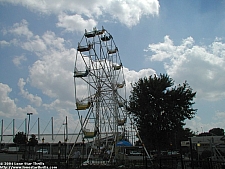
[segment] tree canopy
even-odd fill
[[[214,129],[210,129],[209,132],[204,132],[199,134],[198,136],[224,136],[224,129],[220,128],[212,128]]]
[[[26,134],[22,132],[18,132],[15,136],[13,140],[14,143],[19,144],[26,144],[27,142]]]
[[[38,141],[35,135],[33,134],[32,134],[29,140],[28,145],[31,146],[36,146],[38,143]]]
[[[174,86],[174,80],[168,76],[164,74],[160,74],[159,76],[154,75],[147,78],[140,78],[136,83],[132,85],[132,89],[129,101],[129,110],[134,116],[135,121],[141,136],[147,146],[151,148],[159,149],[171,145],[174,139],[178,139],[177,134],[182,130],[184,130],[183,127],[185,125],[184,120],[193,118],[197,110],[191,107],[194,103],[193,100],[196,95],[196,92],[193,92],[190,86],[186,81],[182,84],[177,85],[179,86]]]
[[[209,133],[210,133],[215,136],[224,136],[224,129],[220,128],[214,128],[210,130],[209,129]]]
[[[30,146],[36,146],[38,143],[38,139],[37,141],[36,135],[32,134],[28,142],[26,134],[23,132],[18,132],[15,136],[13,140],[14,143],[19,144],[28,144]]]

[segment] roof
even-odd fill
[[[117,142],[116,146],[133,146],[130,142],[122,140],[122,141]]]

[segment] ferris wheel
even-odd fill
[[[126,85],[123,72],[123,66],[120,57],[118,48],[115,43],[111,34],[107,30],[102,27],[100,31],[95,28],[89,32],[85,30],[85,32],[81,40],[78,44],[75,61],[74,76],[76,109],[80,118],[81,128],[81,135],[83,136],[83,140],[93,140],[93,147],[102,147],[113,148],[113,144],[121,140],[126,139],[128,140],[126,130],[126,125],[129,120],[126,109]]]

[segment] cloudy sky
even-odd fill
[[[16,131],[24,131],[24,121],[28,112],[32,112],[31,121],[31,132],[36,132],[37,118],[40,118],[41,132],[50,133],[49,122],[52,116],[58,133],[67,115],[69,123],[69,132],[73,132],[76,126],[77,116],[75,109],[74,96],[73,69],[77,46],[83,35],[85,29],[90,30],[94,27],[99,29],[103,26],[112,36],[119,50],[124,69],[125,79],[129,90],[129,84],[136,81],[140,78],[154,74],[166,73],[175,80],[176,84],[182,83],[186,80],[197,94],[194,107],[198,110],[195,118],[190,121],[186,121],[186,126],[197,132],[207,131],[215,127],[225,128],[225,53],[225,0],[219,0],[215,2],[208,0],[190,0],[186,1],[168,0],[85,0],[0,0],[0,117],[4,122],[4,133],[12,133],[12,118],[16,121]]]

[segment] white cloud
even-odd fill
[[[64,50],[64,46],[65,40],[63,38],[57,37],[56,36],[54,32],[48,31],[47,32],[46,31],[42,37],[43,41],[44,40],[45,45],[49,46],[47,47],[50,48],[51,48],[59,50]]]
[[[36,110],[34,108],[29,105],[23,108],[21,107],[17,107],[17,106],[14,100],[13,100],[9,97],[9,93],[13,91],[12,90],[8,85],[1,83],[0,84],[0,116],[11,118],[20,118],[18,119],[24,118],[26,117],[26,113],[28,112],[32,112],[33,114],[37,114]]]
[[[9,41],[16,46],[28,51],[38,56],[36,61],[34,61],[33,65],[29,65],[29,75],[26,83],[23,78],[19,79],[18,85],[20,89],[20,93],[23,97],[27,99],[33,104],[37,106],[41,106],[42,102],[42,98],[36,95],[31,93],[24,89],[25,85],[30,85],[42,91],[42,93],[50,97],[54,104],[54,99],[59,100],[59,103],[53,109],[58,112],[63,109],[69,112],[70,108],[74,108],[74,94],[70,91],[74,91],[72,69],[73,71],[74,64],[75,48],[67,49],[65,46],[66,41],[62,38],[58,37],[54,33],[50,31],[46,31],[42,36],[35,35],[26,27],[26,32],[30,32],[27,36],[20,36],[16,39]],[[8,33],[14,34],[16,36],[21,34],[14,30],[18,30],[15,25],[23,25],[23,23],[29,24],[24,20],[20,23],[14,24],[14,26],[9,29]],[[17,66],[21,64],[21,61],[26,59],[22,54],[22,56],[15,57],[13,61]],[[45,102],[44,107],[48,109],[51,109],[52,102],[48,106]],[[27,33],[21,33],[24,35]]]
[[[46,50],[46,46],[43,41],[40,37],[36,35],[36,36],[33,37],[28,40],[29,41],[23,42],[19,42],[22,43],[22,48],[29,51],[34,52],[32,51],[40,52]]]
[[[68,50],[65,46],[65,40],[62,38],[56,36],[53,32],[48,31],[41,37],[41,41],[43,41],[45,46],[46,46],[46,50],[35,51],[39,54],[39,59],[34,62],[32,66],[30,66],[29,71],[29,83],[34,87],[39,89],[46,95],[51,98],[56,100],[49,104],[44,104],[45,108],[51,109],[53,108],[57,111],[63,109],[72,108],[74,105],[73,101],[74,94],[70,91],[74,91],[73,80],[73,76],[72,72],[74,64],[75,49],[72,48]]]
[[[195,116],[193,119],[189,120],[185,120],[186,126],[184,126],[189,128],[197,134],[201,133],[201,131],[199,131],[203,126],[201,117],[200,117],[196,115]]]
[[[20,92],[24,98],[28,99],[29,101],[39,107],[40,105],[41,107],[42,101],[41,97],[38,97],[36,94],[36,96],[32,94],[31,94],[26,90],[24,90],[24,85],[25,87],[26,83],[23,78],[20,78],[18,82],[18,87],[19,85]]]
[[[10,43],[4,40],[3,40],[1,41],[0,42],[0,46],[4,47],[5,46],[9,46],[10,44]]]
[[[21,47],[23,49],[28,51],[33,52],[38,56],[42,57],[43,54],[49,52],[49,49],[53,49],[60,50],[58,51],[64,50],[64,44],[65,40],[63,38],[57,37],[56,37],[54,32],[49,31],[45,32],[43,36],[35,35],[30,31],[28,27],[28,23],[26,20],[22,20],[20,23],[16,23],[10,28],[5,32],[7,33],[14,34],[16,37],[17,35],[20,37],[10,40],[9,42],[5,42],[5,43],[10,44]],[[25,57],[23,56],[18,56],[13,60],[16,65],[20,64],[20,62],[21,60],[25,60]],[[21,36],[24,35],[25,39]]]
[[[46,50],[46,47],[43,41],[38,35],[34,36],[32,32],[29,30],[28,25],[29,25],[27,21],[25,20],[20,21],[22,22],[16,23],[13,26],[6,30],[5,28],[4,33],[7,34],[12,34],[16,36],[18,38],[15,38],[9,41],[10,42],[2,41],[2,44],[6,45],[6,44],[8,45],[13,44],[11,45],[19,46],[28,51],[34,52],[37,51],[41,51]],[[15,64],[19,64],[18,60],[24,59],[24,57],[20,56],[21,57],[16,57],[14,61]]]
[[[74,0],[69,0],[65,1],[59,0],[41,0],[43,1],[35,0],[16,0],[18,1],[12,0],[1,0],[2,2],[9,3],[16,5],[21,5],[25,7],[26,7],[32,11],[33,11],[50,14],[52,13],[54,14],[58,14],[64,11],[71,12],[75,12],[79,14],[84,14],[87,16],[97,15],[98,16],[102,14],[102,6],[107,3],[108,2],[106,2],[102,0],[89,1],[85,0],[86,1]]]
[[[129,27],[131,27],[137,24],[140,20],[143,15],[147,15],[145,16],[152,15],[158,15],[159,9],[159,2],[156,0],[125,0],[121,1],[111,1],[110,6],[108,6],[106,10],[109,11],[109,12],[113,18],[117,19],[122,23]]]
[[[63,13],[58,16],[59,23],[58,21],[57,26],[60,27],[65,28],[65,30],[69,32],[78,31],[82,32],[83,31],[86,29],[90,29],[89,30],[93,28],[94,27],[96,27],[97,23],[94,19],[90,19],[84,20],[81,16],[77,14],[73,15],[68,15],[64,13]]]
[[[193,118],[194,119],[184,121],[186,122],[186,126],[184,127],[187,127],[191,129],[197,133],[199,134],[203,132],[207,132],[211,129],[216,128],[223,128],[224,130],[225,126],[225,122],[224,118],[225,116],[225,112],[216,112],[213,116],[211,120],[209,121],[211,122],[205,123],[204,123],[202,118],[197,115]]]
[[[151,58],[152,60],[156,60],[156,59],[160,61],[162,61],[162,60],[167,58],[170,57],[171,53],[172,50],[173,52],[173,43],[169,38],[169,36],[165,36],[164,39],[164,43],[153,44],[149,44],[149,49],[153,52],[157,54],[154,54]]]
[[[18,67],[20,66],[22,61],[26,61],[28,59],[23,55],[19,56],[17,56],[13,59],[13,63]]]
[[[73,49],[63,49],[59,51],[53,49],[43,55],[41,59],[36,61],[30,68],[29,73],[30,73],[29,78],[31,85],[39,89],[41,89],[44,94],[52,98],[58,98],[64,100],[66,99],[73,100],[73,93],[70,92],[74,90],[73,87],[73,78],[72,80],[73,74],[72,74],[74,59],[73,61],[74,51]]]
[[[33,34],[28,28],[28,22],[25,20],[23,20],[19,23],[15,23],[11,29],[7,30],[6,31],[13,34],[20,36],[26,36],[24,37],[29,38],[33,36]]]
[[[225,83],[225,79],[224,75],[225,71],[225,44],[219,41],[214,41],[211,45],[207,46],[201,46],[195,45],[192,37],[184,39],[180,45],[175,46],[168,36],[164,37],[164,42],[156,44],[150,44],[148,50],[149,51],[153,52],[153,55],[148,57],[153,61],[163,61],[166,72],[178,83],[182,83],[186,80],[190,84],[194,91],[197,91],[197,98],[201,98],[211,100],[217,100],[223,98],[225,95],[224,87]]]
[[[133,70],[129,70],[129,69],[124,67],[123,70],[125,78],[126,84],[126,92],[128,95],[129,97],[130,93],[130,90],[131,92],[132,88],[131,84],[133,84],[139,80],[141,78],[146,77],[150,77],[148,76],[156,74],[155,70],[151,69],[152,68],[147,69],[143,69],[137,72]]]
[[[215,116],[213,120],[219,122],[220,122],[220,124],[224,125],[225,123],[225,112],[217,112],[216,111]],[[225,128],[225,126],[223,127],[221,128]]]
[[[160,6],[158,0],[101,0],[89,1],[69,0],[65,1],[59,0],[41,0],[43,1],[35,0],[0,0],[6,3],[11,3],[15,5],[21,5],[28,8],[32,11],[35,11],[49,14],[52,13],[59,15],[59,21],[58,26],[63,27],[68,31],[73,30],[72,26],[77,24],[74,19],[78,18],[77,22],[82,22],[84,25],[89,24],[86,26],[95,25],[100,16],[104,17],[105,15],[109,15],[116,20],[117,20],[129,27],[133,26],[139,23],[141,17],[146,16],[151,16],[158,15]],[[83,15],[89,19],[83,19],[78,15]],[[61,12],[69,13],[72,15],[62,15]],[[70,24],[69,21],[73,21]],[[18,31],[22,31],[19,28]]]
[[[126,82],[129,83],[133,83],[138,81],[140,79],[138,78],[149,77],[151,75],[152,75],[156,74],[155,70],[151,69],[152,68],[145,69],[141,69],[141,70],[137,72],[133,70],[129,70],[128,68],[124,68],[124,71],[123,69],[125,76]]]

